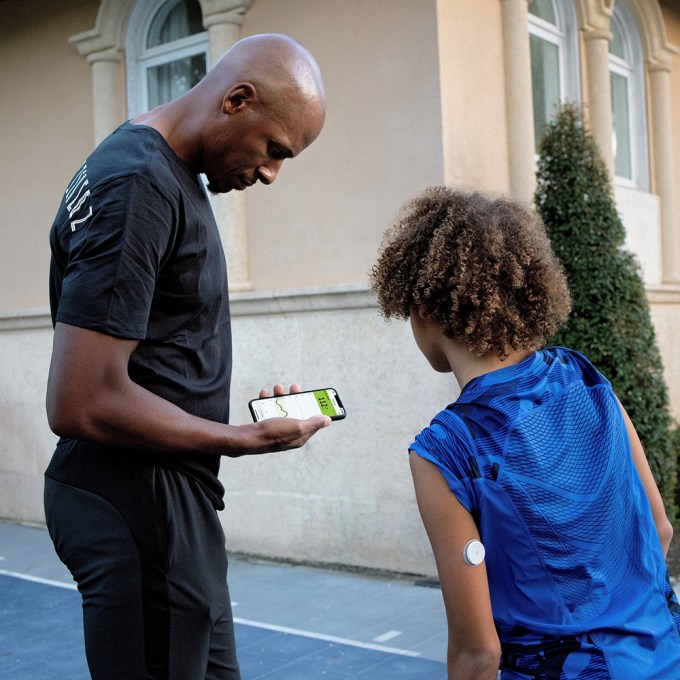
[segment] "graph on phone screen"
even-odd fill
[[[260,400],[253,402],[253,407],[258,421],[274,417],[287,417],[299,419],[304,419],[319,414],[331,417],[339,415],[333,399],[326,389],[317,391],[305,392]]]

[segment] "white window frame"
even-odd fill
[[[577,18],[571,0],[550,0],[556,19],[556,25],[546,21],[528,12],[528,33],[556,46],[558,50],[559,79],[558,90],[561,104],[568,102],[580,104],[581,100]]]
[[[617,185],[649,191],[649,172],[647,138],[646,101],[645,94],[642,50],[637,27],[631,12],[620,0],[615,7],[612,21],[616,26],[621,37],[624,51],[625,59],[609,54],[609,72],[626,78],[627,86],[632,179],[616,175],[615,181]]]
[[[204,54],[206,62],[206,70],[210,69],[208,35],[206,31],[149,49],[146,47],[149,30],[154,19],[163,6],[173,0],[137,0],[128,22],[128,29],[126,37],[126,67],[128,110],[128,117],[133,118],[149,109],[147,70],[156,66],[183,58]]]

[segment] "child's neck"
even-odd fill
[[[461,389],[474,378],[499,369],[519,363],[531,354],[531,351],[515,351],[511,350],[508,356],[502,361],[496,354],[488,354],[482,357],[478,357],[470,352],[463,346],[457,343],[452,343],[447,352],[447,357],[453,373]]]

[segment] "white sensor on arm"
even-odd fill
[[[476,539],[468,541],[464,548],[463,556],[466,563],[472,566],[479,566],[484,561],[485,553],[485,549],[482,543]]]

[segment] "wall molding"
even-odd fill
[[[238,292],[231,295],[230,302],[233,317],[246,316],[288,314],[307,312],[339,311],[343,310],[377,308],[375,296],[371,294],[367,285],[359,284],[356,285],[346,285],[274,290]]]
[[[263,290],[231,293],[230,302],[232,318],[267,315],[271,316],[315,312],[326,312],[362,309],[378,309],[377,301],[366,284],[348,284],[344,285],[274,290]],[[0,332],[39,329],[48,329],[52,327],[49,308],[32,308],[0,313]],[[668,285],[660,284],[646,287],[647,298],[650,305],[680,305],[680,285]]]
[[[647,298],[651,306],[652,305],[680,305],[680,285],[676,284],[669,284],[665,285],[661,284],[660,285],[648,286],[646,289]]]
[[[17,331],[33,329],[52,329],[52,324],[49,308],[31,308],[29,309],[21,309],[8,312],[0,312],[0,332],[13,331]]]
[[[319,312],[378,308],[375,296],[371,294],[366,284],[348,284],[344,285],[290,289],[252,291],[231,293],[230,300],[232,317],[267,315],[296,314],[307,312]],[[32,308],[0,313],[0,332],[40,329],[52,329],[52,323],[49,308]]]

